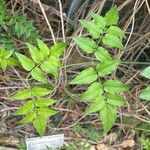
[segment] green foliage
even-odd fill
[[[96,80],[97,80],[98,77],[95,70],[91,67],[89,68],[88,68],[82,71],[79,75],[74,78],[76,79],[74,79],[69,83],[72,84],[88,84],[94,82]]]
[[[150,148],[150,139],[149,138],[145,138],[143,137],[141,138],[140,139],[141,149],[144,150],[149,150]]]
[[[98,112],[102,122],[104,129],[104,133],[107,134],[113,125],[116,119],[117,115],[117,107],[125,105],[126,99],[120,94],[123,92],[128,91],[130,87],[120,81],[110,79],[105,81],[101,79],[101,78],[111,74],[112,72],[116,70],[121,62],[118,58],[115,59],[111,57],[111,55],[108,50],[110,48],[117,48],[121,51],[124,47],[122,43],[122,40],[125,36],[124,32],[120,28],[116,26],[119,18],[118,12],[116,6],[114,6],[106,13],[105,17],[100,16],[96,14],[92,14],[92,21],[82,20],[80,21],[81,25],[89,32],[91,38],[83,37],[78,37],[74,39],[76,43],[85,53],[94,54],[95,58],[98,62],[97,66],[87,68],[80,72],[69,84],[90,84],[87,90],[83,93],[81,98],[84,100],[92,100],[90,106],[86,109],[85,113],[93,113]]]
[[[45,43],[39,39],[37,40],[38,46],[38,48],[31,44],[27,43],[27,45],[29,49],[31,56],[31,58],[28,58],[28,57],[24,55],[19,53],[15,53],[21,64],[24,69],[30,72],[30,73],[33,78],[34,79],[42,83],[46,83],[48,82],[45,76],[45,75],[49,73],[56,77],[58,76],[58,68],[61,67],[61,63],[59,59],[60,54],[61,55],[65,48],[65,44],[64,43],[60,43],[53,46],[49,49]],[[55,50],[58,49],[57,52],[57,53],[52,52]],[[59,47],[60,49],[61,52],[59,52]]]
[[[15,11],[17,12],[12,12],[12,15],[10,12],[7,8],[7,5],[6,0],[0,0],[0,35],[0,47],[11,50],[13,49],[17,49],[16,45],[15,47],[15,42],[14,38],[16,38],[28,42],[26,41],[34,42],[36,38],[39,38],[37,29],[33,26],[33,22],[27,19],[27,16],[20,13],[21,12]]]
[[[18,64],[17,60],[16,59],[12,57],[14,51],[12,50],[6,50],[2,48],[0,48],[0,65],[3,71],[5,72],[8,65],[9,66],[14,66]]]
[[[47,95],[52,91],[46,88],[40,87],[33,87],[29,89],[24,89],[19,91],[11,97],[12,99],[16,100],[20,100],[31,99],[26,102],[16,111],[15,111],[14,115],[26,115],[23,119],[18,122],[21,124],[26,124],[32,122],[38,133],[42,136],[45,132],[47,121],[47,117],[49,117],[57,113],[58,112],[50,108],[47,107],[52,105],[57,102],[56,101],[52,99],[42,98]]]
[[[149,86],[143,90],[140,94],[139,97],[140,99],[150,101],[150,86]],[[140,75],[148,79],[150,79],[150,67],[145,68],[142,72],[141,70]]]
[[[18,122],[21,124],[33,123],[33,125],[41,137],[45,132],[48,118],[56,114],[58,112],[50,108],[54,104],[57,102],[54,100],[49,98],[45,98],[45,96],[49,95],[52,91],[52,89],[47,88],[43,86],[31,86],[27,85],[27,86],[28,87],[18,91],[10,97],[14,100],[26,100],[26,101],[18,110],[14,112],[14,115],[24,115],[23,119]],[[34,45],[27,43],[27,46],[31,55],[31,58],[25,55],[19,53],[15,53],[21,65],[25,70],[29,72],[28,79],[30,76],[34,79],[43,84],[48,83],[48,81],[45,76],[49,73],[55,76],[58,75],[58,69],[62,66],[59,58],[63,53],[65,48],[65,44],[63,43],[59,43],[54,45],[50,48],[42,41],[39,39],[37,39],[38,47],[35,47]],[[14,52],[7,53],[6,58],[9,58],[12,54]],[[46,63],[48,65],[45,65],[45,61]]]

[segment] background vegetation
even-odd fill
[[[66,15],[69,9],[70,4],[70,0],[62,0],[61,3],[57,0],[48,1],[42,0],[42,8],[39,1],[31,0],[0,0],[0,60],[1,64],[0,75],[0,145],[7,148],[12,147],[18,149],[25,149],[24,137],[34,137],[38,135],[30,123],[24,126],[17,123],[21,117],[11,115],[25,102],[21,101],[13,101],[12,94],[27,87],[26,82],[32,85],[36,85],[40,86],[39,78],[32,76],[35,80],[26,80],[28,73],[21,66],[14,52],[20,53],[30,57],[29,48],[25,45],[28,43],[38,47],[37,38],[42,40],[47,44],[49,48],[56,42],[66,42],[67,46],[62,57],[60,53],[60,60],[64,66],[59,69],[60,73],[57,75],[52,73],[42,80],[46,82],[46,78],[51,86],[46,88],[56,87],[51,93],[56,102],[53,107],[58,113],[48,119],[47,131],[45,135],[64,133],[66,138],[65,140],[64,149],[72,150],[77,149],[90,150],[99,149],[133,149],[150,150],[150,142],[149,138],[150,134],[150,105],[149,101],[142,100],[144,95],[140,95],[141,91],[147,87],[150,81],[148,76],[140,72],[150,65],[150,10],[148,0],[116,0],[112,1],[100,0],[86,0],[74,15],[69,18]],[[78,36],[88,36],[87,32],[77,20],[82,19],[91,20],[91,12],[100,13],[103,17],[112,5],[116,5],[118,9],[120,17],[118,25],[125,33],[127,39],[123,39],[124,51],[118,51],[117,49],[109,50],[109,52],[115,59],[119,56],[122,61],[117,70],[105,79],[117,79],[132,86],[131,90],[124,95],[127,100],[125,105],[117,109],[117,119],[114,125],[109,132],[107,136],[103,136],[103,127],[97,113],[84,116],[85,109],[91,103],[81,101],[81,95],[88,87],[84,85],[72,85],[68,84],[75,76],[85,68],[89,68],[89,62],[95,63],[97,61],[88,54],[85,54],[75,43],[74,38]],[[150,93],[149,88],[146,94],[149,98]]]

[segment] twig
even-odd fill
[[[64,23],[63,16],[62,5],[61,0],[58,0],[59,4],[60,14],[61,22],[62,30],[63,40],[65,43],[66,39],[65,41],[65,36]]]
[[[130,40],[134,29],[135,21],[135,15],[137,7],[137,5],[139,1],[140,0],[136,0],[133,10],[133,16],[132,21],[132,25],[131,29],[130,34],[127,41],[125,45],[125,49],[126,48]]]
[[[44,17],[48,26],[51,33],[54,44],[56,44],[56,42],[53,30],[49,22],[43,7],[40,0],[38,0],[38,3],[40,7]]]

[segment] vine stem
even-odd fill
[[[40,7],[44,17],[48,26],[51,33],[54,44],[56,44],[55,36],[52,28],[49,22],[44,9],[42,5],[40,0],[38,0],[38,3]]]

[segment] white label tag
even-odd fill
[[[47,147],[52,149],[53,150],[54,150],[63,146],[64,139],[64,135],[62,134],[58,135],[49,136],[33,138],[26,139],[27,150],[47,150]]]

